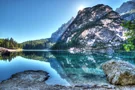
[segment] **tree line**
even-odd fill
[[[22,43],[18,43],[12,38],[8,39],[10,38],[5,38],[7,39],[0,39],[0,47],[2,47],[10,49],[16,49],[20,48],[25,49],[46,49],[50,48],[53,44],[52,41],[51,43],[49,39],[47,39],[33,40],[24,42]]]
[[[53,44],[51,43],[49,39],[42,39],[38,40],[34,40],[23,42],[22,45],[23,49],[46,49],[50,48]]]
[[[0,47],[8,48],[11,49],[15,49],[22,48],[22,45],[18,43],[12,38],[8,39],[10,38],[5,38],[7,39],[0,39]]]

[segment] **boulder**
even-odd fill
[[[46,86],[45,82],[49,77],[47,72],[41,71],[40,70],[36,71],[28,70],[30,71],[26,71],[22,72],[12,75],[10,79],[3,81],[0,83],[0,90],[33,90],[33,89],[36,90],[40,90],[38,89],[42,90],[38,87],[41,87],[42,88],[45,84]],[[31,87],[32,89],[30,89]]]
[[[112,61],[105,62],[102,66],[103,70],[107,76],[108,81],[112,84],[119,85],[135,85],[135,66],[134,66],[131,64],[127,62],[119,60],[120,61],[110,60]]]

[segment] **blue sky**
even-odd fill
[[[82,6],[85,7],[91,7],[97,4],[105,4],[111,6],[114,10],[118,7],[124,2],[129,1],[127,0],[0,0],[0,38],[8,38],[13,37],[16,41],[21,42],[29,40],[40,39],[45,38],[49,38],[53,32],[55,32],[61,25],[69,20],[73,15],[74,18],[77,14],[78,10],[78,8]]]

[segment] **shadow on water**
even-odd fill
[[[61,81],[62,83],[64,78],[65,81],[64,81],[67,85],[66,80],[68,83],[73,84],[98,83],[106,83],[106,79],[101,67],[102,63],[103,63],[110,60],[114,59],[115,60],[122,60],[127,61],[133,64],[135,64],[135,52],[118,52],[111,55],[104,54],[98,53],[93,53],[91,52],[83,54],[81,53],[74,54],[66,51],[29,51],[24,51],[22,52],[15,52],[11,53],[8,55],[2,56],[1,54],[0,59],[1,60],[5,60],[11,62],[11,61],[16,59],[18,56],[23,58],[23,60],[32,60],[31,62],[35,62],[33,60],[38,61],[43,64],[43,62],[48,63],[50,64],[51,68],[55,70],[60,76],[62,78]],[[55,80],[55,83],[53,84],[60,84],[59,81],[60,80]],[[53,81],[49,80],[48,80],[47,84],[52,84],[51,82]],[[35,67],[40,67],[43,69],[44,66],[40,66],[41,65]],[[56,77],[55,75],[52,74],[52,77]],[[31,66],[31,64],[34,64],[29,62]],[[48,70],[46,69],[45,69],[46,71]],[[50,70],[52,69],[47,69]],[[51,71],[50,72],[51,74]]]

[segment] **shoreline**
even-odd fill
[[[99,84],[87,85],[86,84],[84,85],[85,84],[77,85],[66,86],[60,85],[49,85],[44,82],[46,81],[50,78],[49,73],[45,72],[47,71],[36,70],[38,71],[29,70],[27,71],[25,71],[17,73],[12,75],[9,79],[1,81],[0,84],[0,90],[16,90],[20,89],[22,90],[26,89],[31,90],[41,90],[39,89],[44,90],[77,90],[92,89],[92,90],[101,89],[99,90],[110,89],[112,90],[116,87],[112,85],[107,84],[109,85],[97,85]]]
[[[28,89],[26,90],[134,90],[135,86],[135,85],[123,86],[112,85],[108,83],[109,84],[83,84],[83,83],[80,85],[63,86],[61,85],[48,85],[44,82],[46,81],[50,78],[49,73],[45,72],[47,71],[36,70],[38,71],[29,70],[27,71],[25,71],[14,74],[8,79],[6,80],[2,80],[4,81],[0,82],[0,90],[17,90],[19,89],[24,90]]]
[[[4,53],[5,52],[16,52],[23,51],[23,49],[10,49],[2,47],[0,47],[0,52]]]

